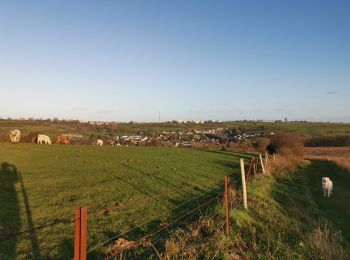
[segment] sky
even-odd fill
[[[283,119],[286,115],[290,120],[335,121],[350,122],[350,1],[295,0],[233,1],[178,0],[174,1],[155,0],[123,1],[66,1],[62,0],[28,1],[5,0],[0,2],[0,117],[25,118],[29,117],[113,121],[158,121],[159,111],[162,120],[252,120],[263,119],[268,120]]]

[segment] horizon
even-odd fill
[[[284,124],[293,123],[314,123],[337,124],[350,124],[350,122],[338,121],[321,121],[295,120],[289,120],[289,118],[287,122],[283,121],[286,119],[260,119],[252,120],[246,119],[236,120],[232,119],[230,120],[217,120],[213,119],[201,120],[192,119],[186,120],[181,120],[177,119],[160,121],[132,121],[134,120],[126,121],[104,120],[87,120],[68,118],[36,118],[32,117],[28,118],[14,118],[8,117],[6,118],[0,117],[0,120],[26,121],[46,121],[48,120],[53,121],[57,120],[58,121],[79,121],[80,123],[95,122],[109,123],[126,124],[132,123],[137,124],[156,124],[173,123],[184,124],[191,123],[201,125],[199,124],[212,123],[218,123],[241,122],[245,122],[268,123],[280,123]]]
[[[0,3],[0,30],[2,37],[0,45],[0,84],[4,97],[0,105],[0,118],[63,118],[70,120],[127,122],[158,122],[160,113],[161,121],[184,120],[256,121],[263,118],[274,121],[279,120],[318,122],[350,123],[350,31],[349,2],[343,1],[332,2],[326,1],[311,2],[297,1],[255,1],[248,3],[225,1],[218,3],[207,1],[181,1],[173,2],[151,1],[111,2],[98,3],[82,1],[73,2],[65,1],[54,2],[38,1],[29,2],[11,1]]]

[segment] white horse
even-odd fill
[[[99,146],[103,146],[103,140],[102,139],[98,139],[96,142],[96,145]]]
[[[40,144],[47,144],[51,145],[51,140],[49,136],[40,134],[38,136],[37,143]]]
[[[21,134],[20,131],[21,130],[16,129],[11,131],[10,132],[9,136],[12,143],[17,144],[19,143]]]
[[[322,184],[324,195],[324,197],[330,197],[331,193],[332,195],[333,188],[333,184],[329,177],[322,177]]]

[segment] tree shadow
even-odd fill
[[[0,192],[1,194],[0,203],[0,258],[3,257],[6,259],[16,259],[16,246],[21,227],[21,222],[19,196],[17,193],[15,185],[19,182],[21,191],[23,198],[25,217],[26,215],[27,228],[29,231],[29,240],[31,241],[32,255],[34,259],[41,259],[41,255],[38,241],[35,233],[29,201],[28,197],[21,174],[18,171],[15,165],[4,162],[1,164],[0,175]]]

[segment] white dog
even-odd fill
[[[331,193],[332,195],[333,188],[333,184],[329,177],[322,177],[322,184],[324,195],[324,197],[330,197]]]

